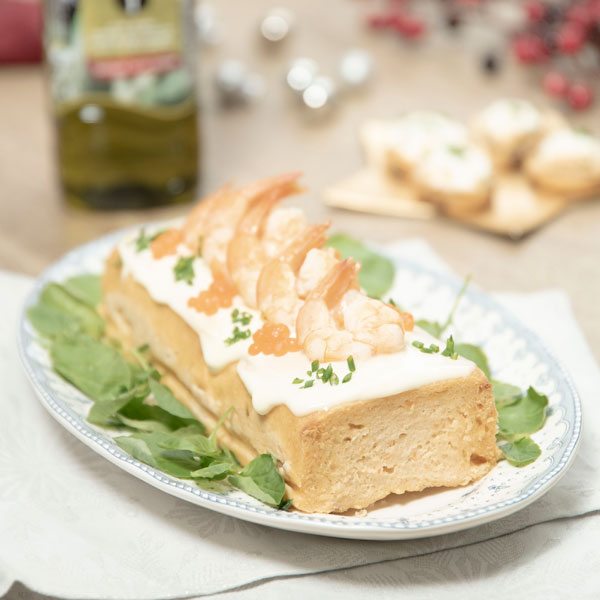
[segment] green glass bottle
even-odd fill
[[[191,0],[48,0],[46,4],[45,45],[50,77],[60,180],[68,202],[75,205],[104,209],[145,207],[187,201],[194,197],[198,174],[198,134],[193,33],[191,29],[193,4]]]

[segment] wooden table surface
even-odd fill
[[[463,119],[497,96],[515,95],[546,103],[537,83],[540,74],[508,64],[497,77],[487,77],[480,72],[476,57],[493,38],[473,35],[452,40],[443,34],[414,47],[387,36],[366,31],[360,16],[366,5],[355,1],[332,0],[325,11],[317,0],[290,2],[297,14],[297,29],[279,48],[269,48],[259,39],[257,25],[262,12],[273,4],[268,0],[253,1],[251,9],[242,0],[230,0],[226,3],[214,3],[224,40],[217,46],[202,50],[199,67],[202,104],[203,192],[233,178],[240,182],[286,170],[301,169],[310,192],[294,201],[303,205],[312,219],[332,218],[336,229],[382,242],[418,236],[424,237],[458,274],[472,273],[475,281],[485,289],[527,291],[551,288],[566,289],[596,358],[600,359],[600,200],[575,206],[534,234],[517,242],[461,227],[445,220],[412,221],[357,214],[329,209],[322,204],[320,194],[325,187],[355,171],[362,163],[356,128],[367,117],[391,117],[409,108],[437,108]],[[63,203],[54,170],[53,137],[43,68],[37,66],[0,69],[0,267],[34,275],[70,248],[113,229],[140,221],[182,214],[187,208],[170,208],[150,211],[99,213],[68,209]],[[333,73],[343,52],[355,46],[368,48],[375,57],[376,73],[368,90],[342,99],[330,117],[316,120],[303,112],[283,83],[286,65],[296,56],[316,57],[325,72]],[[225,58],[240,58],[266,78],[267,97],[253,106],[224,109],[217,102],[212,81],[216,65]],[[600,133],[600,107],[576,116],[576,121]]]

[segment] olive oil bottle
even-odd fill
[[[192,29],[193,0],[46,0],[45,43],[55,124],[59,174],[67,201],[72,204],[102,209],[137,208],[185,201],[193,198],[198,177],[198,132],[194,69],[194,43]]]

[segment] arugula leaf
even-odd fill
[[[481,369],[488,379],[492,376],[491,375],[487,357],[483,350],[478,346],[471,344],[462,344],[455,344],[454,347],[455,352],[461,356],[473,362]]]
[[[179,281],[181,280],[185,281],[188,285],[192,285],[193,281],[195,275],[193,265],[194,257],[192,256],[190,257],[180,257],[174,268],[175,281]]]
[[[529,387],[526,394],[522,396],[510,404],[506,404],[498,408],[498,435],[506,439],[512,439],[533,433],[541,429],[545,421],[548,402],[547,396],[537,393],[533,387]]]
[[[69,279],[62,284],[65,289],[75,298],[93,308],[100,304],[102,298],[101,283],[101,275],[83,274]]]
[[[499,445],[505,459],[512,465],[518,467],[523,467],[535,461],[541,454],[541,450],[537,444],[529,437],[524,437],[516,441]]]
[[[150,389],[159,407],[172,415],[185,419],[191,419],[196,420],[195,415],[182,403],[176,398],[169,388],[159,383],[153,379],[149,379],[149,385]]]
[[[277,470],[274,458],[271,454],[261,454],[250,462],[238,475],[232,475],[228,477],[228,481],[235,486],[261,501],[273,506],[279,506],[283,498],[285,491],[285,485],[283,479]]]
[[[54,341],[50,349],[50,353],[54,368],[57,372],[91,398],[98,401],[113,400],[119,393],[131,388],[131,372],[126,361],[117,350],[84,334],[77,334],[67,338],[61,338]]]
[[[435,321],[431,321],[424,319],[420,319],[415,322],[417,326],[423,329],[436,338],[440,338],[446,329],[452,324],[454,316],[462,298],[463,297],[470,282],[471,277],[469,274],[465,279],[456,297],[453,305],[444,323],[440,323]]]
[[[64,288],[60,285],[55,283],[49,283],[43,290],[40,295],[38,306],[42,305],[64,313],[77,321],[81,331],[97,339],[101,337],[104,331],[104,321],[100,316],[93,308],[74,297]]]
[[[325,245],[337,249],[344,259],[350,257],[360,262],[362,266],[358,276],[359,284],[367,293],[370,297],[380,298],[387,292],[392,285],[395,273],[393,263],[387,258],[376,253],[368,248],[359,241],[346,234],[341,233],[330,236]]]
[[[517,386],[516,386],[493,379],[491,381],[496,405],[497,409],[507,404],[514,402],[521,394],[521,389]]]

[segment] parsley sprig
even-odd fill
[[[327,367],[321,367],[318,360],[314,360],[311,364],[311,368],[306,373],[310,379],[305,379],[297,377],[292,380],[292,385],[300,385],[300,389],[304,389],[312,387],[317,380],[324,384],[329,383],[330,386],[337,386],[340,382],[340,377],[333,371],[333,366],[330,362]],[[347,363],[349,371],[341,380],[342,384],[347,383],[352,380],[352,376],[356,369],[355,363],[352,356],[347,357]]]
[[[159,236],[166,230],[161,230],[157,232],[150,236],[146,236],[145,228],[142,228],[139,235],[134,242],[136,247],[136,252],[140,252],[148,248],[150,244]]]
[[[175,281],[185,281],[188,285],[192,285],[195,274],[193,265],[194,257],[190,256],[191,257],[180,257],[176,264],[174,268]]]

